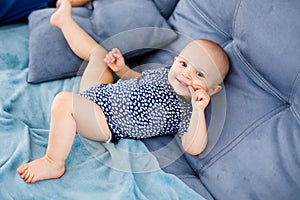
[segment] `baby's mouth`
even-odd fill
[[[181,79],[176,78],[176,79],[180,85],[184,87],[188,87],[189,85],[183,81],[179,80]]]

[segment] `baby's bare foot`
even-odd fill
[[[41,158],[33,161],[29,163],[24,164],[17,169],[17,171],[20,175],[23,180],[27,183],[33,183],[37,181],[48,179],[58,178],[62,176],[64,174],[65,170],[64,166],[64,162],[60,162],[60,163],[55,162],[48,157],[46,156],[45,156]]]
[[[72,6],[70,0],[62,0],[57,11],[51,15],[50,22],[53,26],[60,28],[62,27],[64,23],[72,17]]]

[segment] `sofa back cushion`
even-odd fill
[[[153,0],[153,1],[161,14],[161,15],[167,19],[172,13],[179,0]]]
[[[185,155],[193,169],[197,172],[202,182],[216,199],[251,199],[255,198],[264,199],[296,199],[300,194],[299,186],[300,182],[300,154],[296,153],[300,151],[300,98],[300,36],[300,25],[298,21],[300,17],[300,2],[296,0],[280,1],[282,0],[266,1],[254,0],[250,1],[244,0],[229,0],[225,1],[217,0],[204,1],[192,0],[187,0],[179,2],[168,22],[176,30],[194,39],[208,39],[216,42],[223,46],[230,59],[231,68],[229,74],[224,83],[225,87],[226,102],[222,104],[210,104],[211,109],[219,109],[226,105],[224,124],[213,119],[218,116],[212,116],[209,125],[209,144],[215,142],[211,151],[198,156]],[[220,138],[214,141],[210,140],[215,133],[210,131],[215,126],[223,126]]]

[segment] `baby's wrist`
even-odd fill
[[[125,65],[122,66],[122,67],[115,71],[114,71],[119,77],[119,75],[123,75],[126,74],[129,69],[129,67]]]
[[[206,107],[202,106],[193,106],[193,111],[202,112],[204,112]]]

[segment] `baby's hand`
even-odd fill
[[[104,62],[110,67],[112,71],[117,72],[124,68],[126,66],[124,58],[119,50],[120,49],[114,48],[109,52],[108,52],[104,59]]]
[[[209,94],[203,89],[201,88],[196,89],[198,90],[194,90],[190,85],[189,88],[191,95],[191,99],[192,105],[194,110],[200,110],[204,111],[204,110],[207,106],[209,104],[210,98]]]

